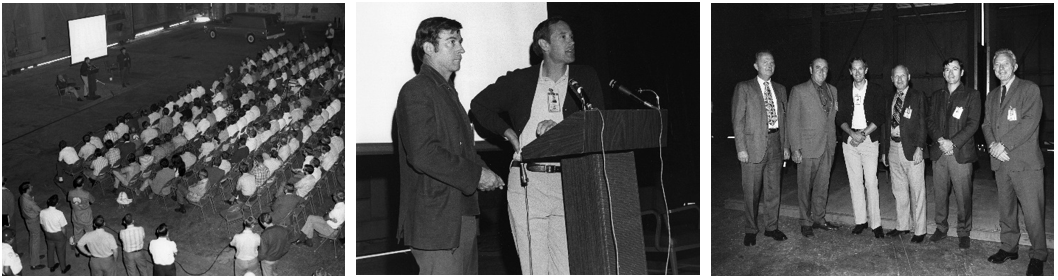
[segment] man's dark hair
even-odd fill
[[[532,51],[537,55],[543,57],[543,49],[538,45],[538,41],[542,39],[550,43],[551,26],[559,22],[566,22],[568,26],[569,23],[560,17],[553,17],[545,20],[538,24],[534,30],[533,34],[532,47]]]
[[[73,182],[73,186],[76,188],[83,187],[84,185],[85,177],[82,175],[78,175]]]
[[[134,221],[130,213],[128,213],[123,217],[122,221],[122,225],[124,226],[127,226],[134,223]]]
[[[425,52],[422,47],[423,43],[429,42],[436,48],[438,44],[439,34],[445,30],[457,32],[462,29],[462,25],[458,21],[442,17],[431,17],[420,22],[415,35],[415,40],[412,47],[412,59],[415,73],[419,72]]]
[[[964,68],[964,64],[963,63],[960,59],[952,57],[953,58],[950,58],[946,59],[942,65],[942,67],[945,67],[952,62],[955,62],[959,64],[960,69]]]
[[[273,221],[271,216],[270,213],[262,213],[259,217],[258,221],[263,225],[266,224],[272,224]]]
[[[60,140],[59,145],[61,148],[65,148],[67,146],[67,142],[64,140]]]
[[[168,159],[164,158],[159,161],[160,168],[168,168],[170,165],[170,163]]]
[[[101,228],[105,226],[105,220],[102,215],[98,215],[94,218],[93,223],[93,229],[97,229]]]
[[[53,195],[49,197],[46,203],[47,206],[52,207],[57,205],[59,201],[59,196],[57,195]]]
[[[253,217],[249,217],[249,218],[243,220],[243,227],[248,229],[254,227],[254,222],[255,224]]]
[[[29,189],[30,188],[32,187],[31,183],[27,181],[28,182],[23,182],[19,187],[19,193],[23,195],[27,193]]]
[[[859,61],[863,64],[863,68],[867,69],[868,68],[868,64],[865,59],[864,59],[861,57],[853,57],[849,62],[849,69],[852,69],[852,65],[855,61]]]
[[[168,229],[167,224],[163,223],[157,227],[155,232],[156,236],[161,237],[166,237],[168,233]]]

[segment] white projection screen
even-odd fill
[[[532,40],[532,33],[537,24],[547,18],[546,3],[358,3],[356,15],[356,66],[356,143],[392,143],[392,120],[400,87],[415,75],[412,64],[410,51],[418,24],[426,18],[438,16],[454,19],[461,22],[464,52],[460,71],[456,74],[455,86],[464,107],[469,111],[471,99],[484,88],[508,71],[529,66],[529,50]],[[478,141],[483,140],[476,135]]]
[[[85,57],[95,58],[107,55],[107,41],[106,22],[105,15],[100,15],[96,16],[77,19],[68,21],[70,44],[70,65],[83,62]]]

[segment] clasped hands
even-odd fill
[[[1006,151],[1004,146],[998,142],[993,142],[989,144],[989,152],[991,156],[996,158],[1001,161],[1005,162],[1010,160],[1009,156]]]
[[[502,179],[495,173],[486,167],[482,167],[481,175],[479,179],[478,188],[479,191],[489,191],[499,189],[503,189],[505,185]]]
[[[848,143],[854,147],[859,147],[857,146],[866,140],[866,136],[862,133],[864,132],[857,132],[850,134],[850,135],[852,139]]]

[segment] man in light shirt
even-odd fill
[[[307,196],[311,190],[313,190],[315,186],[319,179],[316,172],[316,168],[311,165],[305,165],[303,171],[305,172],[305,176],[303,177],[295,183],[296,193],[303,198]]]
[[[251,196],[254,194],[257,188],[255,176],[250,172],[250,168],[248,164],[242,163],[239,167],[238,171],[243,174],[238,179],[236,188],[232,193],[232,197],[227,200],[228,204],[233,204],[237,200],[241,203],[246,201]]]
[[[14,241],[14,230],[5,226],[2,231],[2,237],[3,245],[2,243],[3,269],[3,276],[21,275],[22,267],[21,260],[18,254],[15,253],[13,248],[11,245]]]
[[[63,174],[59,174],[64,177],[74,175],[80,172],[81,166],[77,164],[80,160],[76,150],[72,146],[68,146],[66,140],[60,140],[59,144],[60,150],[56,168],[57,171],[61,170]]]
[[[345,213],[344,192],[340,191],[332,196],[336,203],[333,208],[328,214],[326,220],[322,217],[314,215],[309,215],[301,229],[302,236],[298,239],[297,243],[311,247],[313,247],[312,240],[317,232],[321,235],[326,236],[332,236],[337,229],[344,223]]]
[[[892,95],[875,83],[871,83],[867,80],[868,66],[863,58],[853,58],[850,63],[849,71],[853,79],[852,83],[838,87],[838,107],[836,121],[840,128],[838,139],[842,144],[844,159],[850,183],[850,192],[854,213],[855,226],[851,232],[858,235],[865,229],[871,229],[876,238],[883,238],[884,234],[881,223],[878,187],[877,168],[879,161],[879,141],[885,141],[882,129],[888,116],[888,105]]]
[[[93,219],[93,226],[94,230],[85,234],[77,243],[77,247],[83,254],[92,257],[89,261],[91,276],[116,276],[116,253],[118,248],[114,236],[104,230],[105,220],[100,214]]]
[[[48,262],[51,272],[53,272],[61,266],[65,267],[61,271],[64,275],[71,267],[66,261],[67,236],[65,232],[65,226],[68,224],[65,215],[59,210],[55,208],[59,201],[59,195],[52,195],[47,201],[47,208],[40,212],[40,223],[45,232],[45,239],[47,248]]]
[[[234,264],[235,276],[245,275],[247,272],[251,272],[255,275],[261,275],[260,266],[258,259],[258,248],[261,244],[261,237],[252,231],[254,224],[253,219],[250,218],[243,221],[244,231],[235,235],[229,245],[236,248],[235,260]]]
[[[153,274],[150,272],[151,262],[144,247],[144,243],[145,233],[143,228],[135,225],[131,214],[126,214],[122,220],[122,224],[126,227],[118,233],[122,243],[124,255],[123,262],[128,276],[147,276]]]
[[[149,250],[154,264],[153,271],[153,276],[175,276],[175,256],[178,251],[175,242],[168,239],[168,229],[167,224],[163,223],[158,226],[155,232],[157,239],[153,240],[149,243]]]

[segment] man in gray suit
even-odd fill
[[[1025,216],[1024,220],[1032,246],[1027,275],[1042,275],[1044,263],[1048,255],[1045,231],[1045,192],[1043,187],[1044,177],[1043,173],[1044,159],[1038,143],[1039,127],[1043,105],[1039,87],[1031,81],[1020,79],[1014,76],[1017,66],[1015,56],[1010,50],[1002,49],[995,53],[993,60],[995,74],[1001,85],[988,93],[985,105],[985,118],[981,127],[989,147],[991,162],[998,187],[998,200],[1002,243],[999,251],[987,259],[994,263],[1002,263],[1009,259],[1017,259],[1018,242],[1020,238],[1020,232],[1018,218],[1018,205],[1019,201]]]
[[[772,82],[770,78],[774,74],[775,64],[771,52],[763,51],[756,54],[756,61],[753,66],[759,74],[754,78],[737,84],[732,100],[733,124],[738,158],[740,162],[746,221],[744,246],[752,246],[756,244],[756,233],[760,231],[757,221],[758,203],[763,203],[764,208],[763,219],[765,231],[764,235],[779,241],[786,240],[786,235],[777,228],[780,197],[780,172],[783,161],[789,158],[788,146],[784,146],[785,132],[782,128],[785,124],[786,91],[784,86]]]
[[[827,61],[817,57],[810,66],[811,80],[793,87],[791,92],[787,123],[788,132],[786,133],[792,153],[793,161],[798,164],[798,197],[800,214],[801,232],[805,237],[814,236],[813,228],[836,231],[839,227],[826,221],[825,216],[830,177],[836,143],[835,122],[837,107],[837,88],[825,82],[829,70]]]

